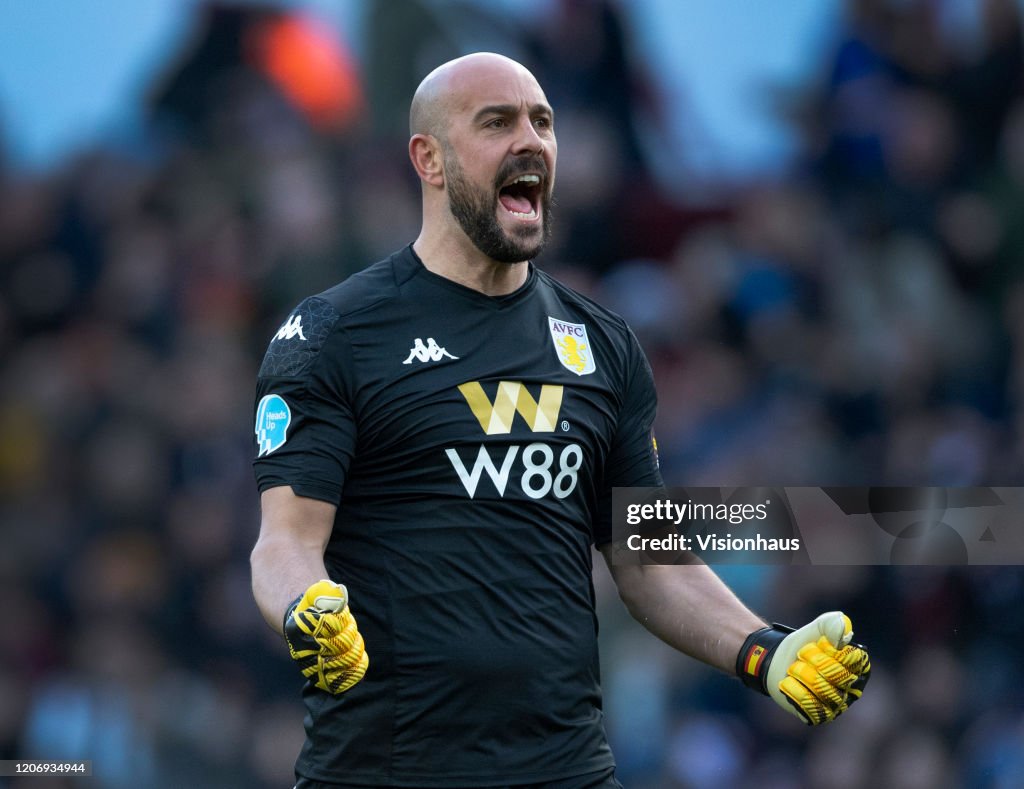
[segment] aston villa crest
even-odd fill
[[[581,376],[595,372],[596,366],[592,349],[588,340],[586,326],[557,320],[549,316],[549,326],[552,339],[559,360],[564,367],[574,373]]]

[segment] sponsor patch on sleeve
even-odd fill
[[[284,398],[276,394],[267,394],[259,401],[256,412],[255,430],[258,452],[257,457],[262,457],[268,455],[283,446],[287,439],[287,434],[292,418],[290,409]]]
[[[285,319],[271,340],[259,372],[259,377],[295,377],[303,374],[319,353],[339,315],[338,311],[328,302],[318,297],[314,297],[305,300]]]

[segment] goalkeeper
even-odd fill
[[[706,567],[625,567],[612,563],[611,492],[614,486],[661,486],[652,432],[656,403],[652,372],[636,339],[624,321],[532,265],[549,236],[557,150],[553,111],[531,72],[505,57],[479,52],[442,65],[423,80],[412,102],[408,154],[422,186],[422,228],[416,241],[292,310],[270,342],[257,382],[254,464],[262,505],[261,533],[251,556],[254,598],[267,621],[281,632],[305,682],[306,741],[295,765],[298,789],[383,786],[614,789],[620,786],[604,728],[592,572],[592,546],[600,548],[629,611],[652,632],[683,652],[732,673],[811,725],[835,718],[860,696],[869,673],[868,655],[852,642],[852,625],[840,612],[826,614],[794,632],[762,622]]]

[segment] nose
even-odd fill
[[[534,125],[533,120],[529,115],[525,115],[518,120],[517,131],[513,143],[513,153],[518,155],[525,154],[538,154],[543,151],[545,143]]]

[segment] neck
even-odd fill
[[[433,273],[489,296],[501,296],[514,292],[526,282],[529,268],[526,261],[509,264],[496,261],[481,253],[466,237],[463,244],[455,240],[433,237],[424,229],[412,246],[414,250],[426,268]]]

